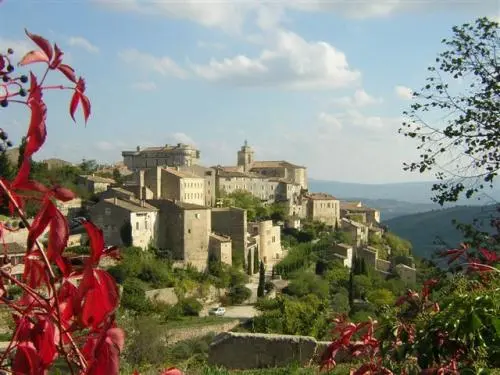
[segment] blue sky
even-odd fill
[[[420,87],[424,82],[427,67],[441,50],[440,39],[450,35],[451,26],[471,21],[478,16],[498,17],[500,5],[496,0],[455,1],[451,0],[418,1],[400,0],[342,1],[298,0],[263,2],[248,0],[220,1],[62,0],[5,0],[0,7],[0,49],[12,47],[20,54],[33,48],[23,33],[24,27],[61,45],[67,62],[86,78],[89,96],[93,105],[93,114],[87,126],[80,121],[76,126],[68,116],[69,92],[51,92],[46,96],[49,106],[48,141],[39,158],[58,157],[76,162],[84,158],[110,162],[121,160],[121,150],[144,146],[182,142],[195,144],[201,151],[203,165],[235,164],[237,150],[246,138],[255,149],[257,159],[284,159],[307,166],[311,178],[374,183],[432,179],[402,171],[401,163],[416,157],[415,144],[397,135],[402,113],[409,106],[411,89]],[[0,122],[13,139],[19,139],[26,129],[27,113],[22,107],[0,112]],[[56,73],[51,82],[62,82]]]

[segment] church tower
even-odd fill
[[[251,168],[254,161],[254,152],[250,146],[248,146],[248,144],[246,140],[245,140],[244,144],[238,152],[237,155],[238,156],[237,163],[238,167],[242,167],[244,172],[248,172]]]

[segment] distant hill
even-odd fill
[[[426,182],[412,182],[400,183],[378,184],[365,184],[309,179],[309,190],[315,192],[323,192],[331,194],[339,198],[344,199],[351,197],[358,197],[362,200],[371,199],[380,199],[414,203],[431,203],[432,192],[431,190],[433,183],[432,181]],[[483,191],[495,200],[492,202],[490,198],[484,197],[479,201],[477,199],[465,200],[456,203],[466,205],[481,205],[500,201],[500,186],[496,186],[494,189],[486,189]]]
[[[416,203],[399,201],[392,199],[368,199],[357,197],[350,197],[345,200],[354,201],[361,201],[366,206],[377,209],[381,212],[381,218],[383,221],[392,219],[396,217],[429,211],[442,208],[438,205],[433,203]]]
[[[461,223],[472,224],[474,219],[478,219],[478,223],[483,231],[490,231],[489,220],[496,210],[497,205],[490,205],[486,206],[459,206],[402,216],[388,220],[384,220],[383,223],[388,226],[389,230],[404,238],[410,240],[413,246],[413,253],[418,256],[430,259],[437,249],[443,249],[435,244],[436,239],[439,238],[451,247],[457,246],[463,239],[462,234],[452,225],[452,220],[454,219]]]

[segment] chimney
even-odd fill
[[[140,146],[137,146],[136,148],[137,152],[140,152],[141,149]]]

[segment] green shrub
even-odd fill
[[[121,299],[121,307],[132,310],[138,312],[147,312],[150,308],[150,303],[145,294],[145,288],[144,283],[137,279],[133,278],[128,278],[124,283],[123,287],[123,291]]]
[[[203,307],[201,303],[197,300],[194,298],[187,298],[178,302],[179,305],[180,303],[182,314],[185,316],[199,316],[199,314]]]
[[[326,280],[325,280],[311,272],[301,272],[296,274],[287,287],[282,291],[285,293],[292,296],[301,297],[311,294],[315,295],[322,299],[327,299],[329,294],[329,286]]]
[[[230,289],[227,295],[227,303],[232,305],[235,304],[241,304],[251,296],[251,290],[243,285],[238,285],[231,288]]]

